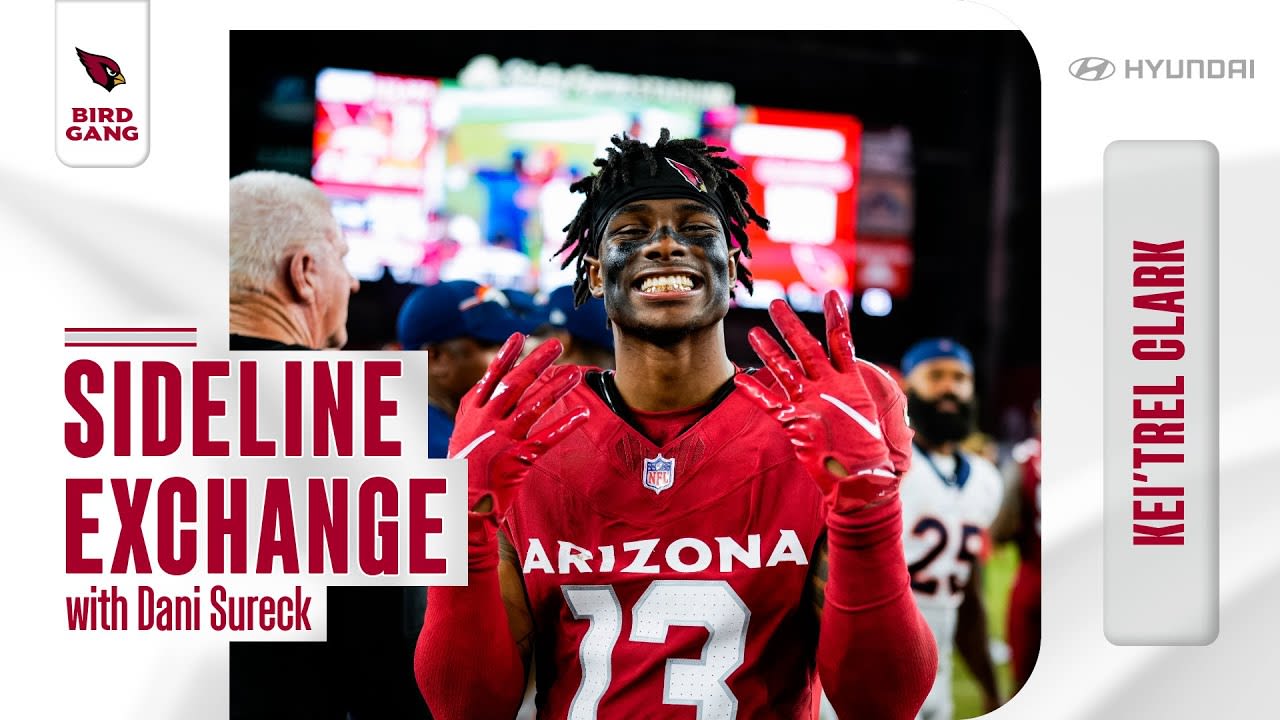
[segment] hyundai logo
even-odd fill
[[[1078,79],[1089,81],[1103,80],[1112,76],[1116,69],[1115,64],[1105,58],[1097,57],[1083,57],[1072,62],[1069,67],[1070,73]]]

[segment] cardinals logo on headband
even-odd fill
[[[76,48],[80,60],[93,82],[101,86],[110,93],[117,85],[125,84],[125,78],[118,64],[112,59],[106,56],[93,54]]]
[[[706,193],[707,189],[699,175],[689,166],[666,157],[666,162],[679,172],[688,183],[700,192]]]

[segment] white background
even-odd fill
[[[5,714],[14,717],[226,718],[228,646],[216,636],[67,635],[61,615],[62,482],[47,459],[61,456],[62,327],[123,323],[225,329],[229,28],[388,28],[507,27],[1020,28],[1039,58],[1043,82],[1043,264],[1045,627],[1040,665],[1027,688],[992,718],[1240,718],[1273,716],[1280,633],[1274,618],[1280,590],[1280,544],[1276,538],[1280,452],[1272,431],[1280,401],[1275,288],[1280,249],[1273,230],[1280,159],[1275,113],[1280,57],[1265,4],[1240,0],[1205,3],[1002,0],[989,6],[957,1],[876,3],[700,3],[655,1],[617,11],[590,2],[410,3],[383,1],[301,3],[263,0],[211,3],[154,0],[151,4],[151,153],[136,169],[69,169],[53,154],[54,10],[52,1],[10,0],[0,30],[4,103],[0,118],[0,225],[5,249],[4,318],[7,331],[2,438],[11,465],[1,506],[0,631],[6,649]],[[1218,146],[1221,159],[1221,634],[1211,647],[1143,648],[1110,646],[1102,632],[1101,391],[1101,178],[1103,149],[1112,139],[1208,139]],[[1066,72],[1070,61],[1088,54],[1111,58],[1255,58],[1257,78],[1249,81],[1080,82]]]

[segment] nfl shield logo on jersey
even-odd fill
[[[667,459],[660,454],[654,459],[645,458],[644,462],[643,479],[643,485],[658,494],[674,485],[674,471],[675,459]]]

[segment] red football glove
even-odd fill
[[[736,383],[785,429],[804,467],[819,485],[832,511],[851,512],[887,501],[896,495],[901,474],[910,466],[912,432],[906,423],[905,398],[895,382],[881,369],[855,357],[847,312],[837,292],[831,291],[824,298],[829,357],[784,300],[774,300],[769,309],[772,319],[798,360],[793,360],[763,328],[753,328],[748,341],[777,380],[778,388],[769,388],[750,375],[738,374]]]
[[[547,450],[588,419],[589,411],[584,407],[573,408],[531,436],[530,431],[539,419],[582,379],[582,373],[579,367],[564,367],[552,372],[547,371],[562,352],[561,344],[553,339],[542,344],[518,364],[525,337],[517,332],[506,341],[477,385],[465,395],[460,403],[449,448],[449,457],[468,460],[469,503],[473,510],[486,512],[491,508],[481,501],[487,496],[492,496],[492,509],[499,515],[509,507],[533,462]]]

